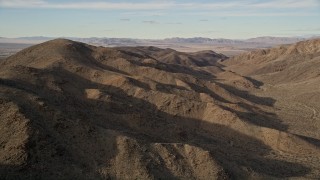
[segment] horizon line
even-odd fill
[[[320,36],[320,34],[310,34],[308,35],[304,35],[284,36],[270,35],[260,36],[256,36],[245,38],[227,38],[217,37],[213,38],[204,36],[200,36],[180,37],[176,36],[161,38],[155,38],[157,39],[149,38],[144,38],[124,37],[110,37],[102,36],[98,37],[93,36],[87,37],[67,36],[24,36],[10,37],[6,37],[0,36],[0,38],[12,39],[35,38],[48,38],[52,39],[67,38],[65,39],[72,38],[77,38],[88,39],[92,38],[103,39],[127,39],[146,40],[161,40],[178,38],[183,39],[203,38],[204,39],[217,39],[236,40],[244,40],[256,38],[270,37],[281,38],[309,38],[316,37]]]

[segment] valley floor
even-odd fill
[[[269,97],[276,99],[276,101],[274,105],[275,111],[282,123],[288,126],[288,132],[299,135],[304,137],[310,140],[314,139],[313,143],[314,141],[320,148],[320,106],[319,101],[320,93],[320,89],[310,89],[307,84],[284,84],[276,85],[266,84],[262,86],[260,90],[252,92],[258,96]]]
[[[270,119],[267,119],[265,123],[258,122],[260,126],[268,127],[295,135],[315,146],[316,149],[320,149],[320,87],[316,89],[313,82],[305,82],[281,84],[271,84],[266,74],[261,76],[248,76],[247,78],[258,83],[259,88],[243,88],[243,93],[247,95],[245,97],[249,99],[253,97],[260,99],[271,99],[272,103],[265,106],[261,106],[262,110],[270,113],[275,115]],[[299,164],[305,167],[312,169],[306,177],[314,178],[319,176],[320,172],[320,157],[314,156],[306,152],[298,155],[291,152],[289,153],[285,151],[274,151],[266,155],[265,158],[275,159],[280,161],[284,160],[288,162]],[[217,77],[222,83],[231,84],[229,79],[224,76],[219,77],[219,74]],[[250,114],[248,115],[244,115],[245,119],[255,119],[256,115]],[[272,121],[266,122],[271,119]]]
[[[320,89],[309,89],[308,84],[303,83],[299,84],[285,84],[277,85],[265,84],[258,89],[252,92],[251,93],[261,97],[270,97],[276,100],[274,106],[274,112],[280,120],[280,123],[286,127],[286,131],[290,133],[298,136],[310,143],[314,145],[319,149],[320,147],[320,102],[319,104],[320,96]],[[315,159],[307,154],[298,157],[290,153],[284,153],[276,158],[283,158],[290,161],[298,163],[307,167],[311,167],[316,170],[313,172],[316,176],[320,174],[320,157]]]

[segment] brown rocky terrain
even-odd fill
[[[320,39],[314,39],[316,40],[303,41],[295,44],[277,47],[270,49],[255,51],[250,53],[246,53],[223,62],[227,69],[246,76],[249,76],[263,83],[260,90],[250,92],[260,96],[272,97],[277,100],[275,104],[275,112],[284,123],[288,125],[288,130],[293,133],[308,137],[312,142],[317,142],[318,146],[320,145],[319,141],[320,137],[320,85],[319,87],[320,81]]]
[[[245,179],[320,178],[320,165],[319,132],[316,126],[305,125],[300,129],[286,119],[293,109],[285,110],[278,110],[282,101],[279,95],[274,94],[285,80],[280,80],[268,70],[275,59],[264,56],[274,49],[252,53],[256,60],[247,54],[227,60],[224,55],[209,51],[194,53],[183,53],[170,49],[161,49],[153,47],[122,47],[110,48],[98,47],[63,39],[57,39],[27,48],[0,62],[0,179]],[[311,61],[319,57],[319,45],[309,45],[318,41],[310,41],[296,44],[297,48],[291,52],[297,59],[288,58],[290,46],[284,48],[280,61]],[[291,85],[307,82],[315,88],[317,76],[311,75],[303,75],[309,81],[290,80]],[[314,89],[298,98],[316,99],[318,91]],[[306,118],[308,122],[317,120],[317,111],[315,116]],[[247,64],[253,64],[250,70],[243,70]],[[306,122],[299,118],[301,126]],[[304,128],[308,133],[299,132]],[[273,78],[278,82],[271,84]],[[290,68],[297,66],[290,63]],[[285,73],[281,71],[275,73]]]

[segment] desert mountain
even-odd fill
[[[225,39],[219,38],[221,39],[215,39],[199,37],[189,38],[181,38],[175,37],[177,38],[170,38],[164,39],[165,42],[176,43],[200,43],[217,44],[236,44],[240,44],[244,42],[240,40]]]
[[[260,82],[260,90],[250,92],[258,96],[272,97],[277,100],[274,105],[276,113],[283,123],[288,125],[288,131],[305,137],[312,142],[320,146],[320,85],[320,39],[304,41],[295,44],[275,47],[270,49],[260,50],[247,53],[231,58],[223,62],[225,69],[242,75],[247,76]]]
[[[298,42],[303,41],[310,39],[312,39],[316,37],[317,36],[308,38],[302,37],[278,37],[266,36],[262,36],[264,37],[259,37],[247,39],[245,40],[246,42],[257,43],[264,43],[276,45],[277,44],[289,44]]]
[[[5,179],[60,179],[65,178],[90,179],[189,179],[304,178],[316,178],[320,176],[320,151],[317,144],[310,140],[310,135],[292,132],[289,125],[280,120],[274,109],[275,99],[255,95],[253,93],[262,91],[263,83],[248,76],[257,72],[242,73],[241,67],[238,74],[233,68],[249,56],[243,55],[228,61],[224,55],[209,51],[193,53],[183,53],[170,49],[161,49],[153,47],[120,47],[112,48],[98,47],[63,39],[57,39],[30,47],[0,62],[0,178]],[[310,54],[316,56],[318,51],[310,50]],[[263,70],[263,65],[254,68]]]
[[[228,69],[235,71],[243,75],[263,75],[267,77],[264,79],[272,80],[273,83],[278,83],[297,82],[309,80],[313,80],[320,77],[320,73],[319,69],[320,65],[320,39],[314,39],[316,40],[303,41],[295,44],[289,45],[284,45],[270,49],[264,49],[242,54],[238,56],[232,58],[225,62],[224,64],[228,66],[227,70]]]
[[[155,59],[161,62],[169,64],[173,64],[187,66],[197,66],[201,67],[208,66],[218,66],[220,65],[216,62],[219,61],[227,59],[226,55],[216,53],[216,52],[208,50],[209,51],[202,51],[191,53],[178,52],[178,51],[169,48],[165,49],[150,46],[150,47],[122,47],[114,48],[120,51],[133,56],[137,56],[137,55],[144,58],[150,58]]]

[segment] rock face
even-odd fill
[[[227,70],[219,62],[227,58],[223,55],[208,51],[189,54],[167,49],[161,49],[153,47],[126,47],[108,48],[96,47],[64,39],[56,39],[25,49],[0,63],[0,179],[209,179],[280,178],[315,178],[319,177],[320,151],[318,147],[301,137],[287,131],[287,126],[280,121],[273,110],[274,99],[256,96],[248,92],[259,89],[260,82]]]

